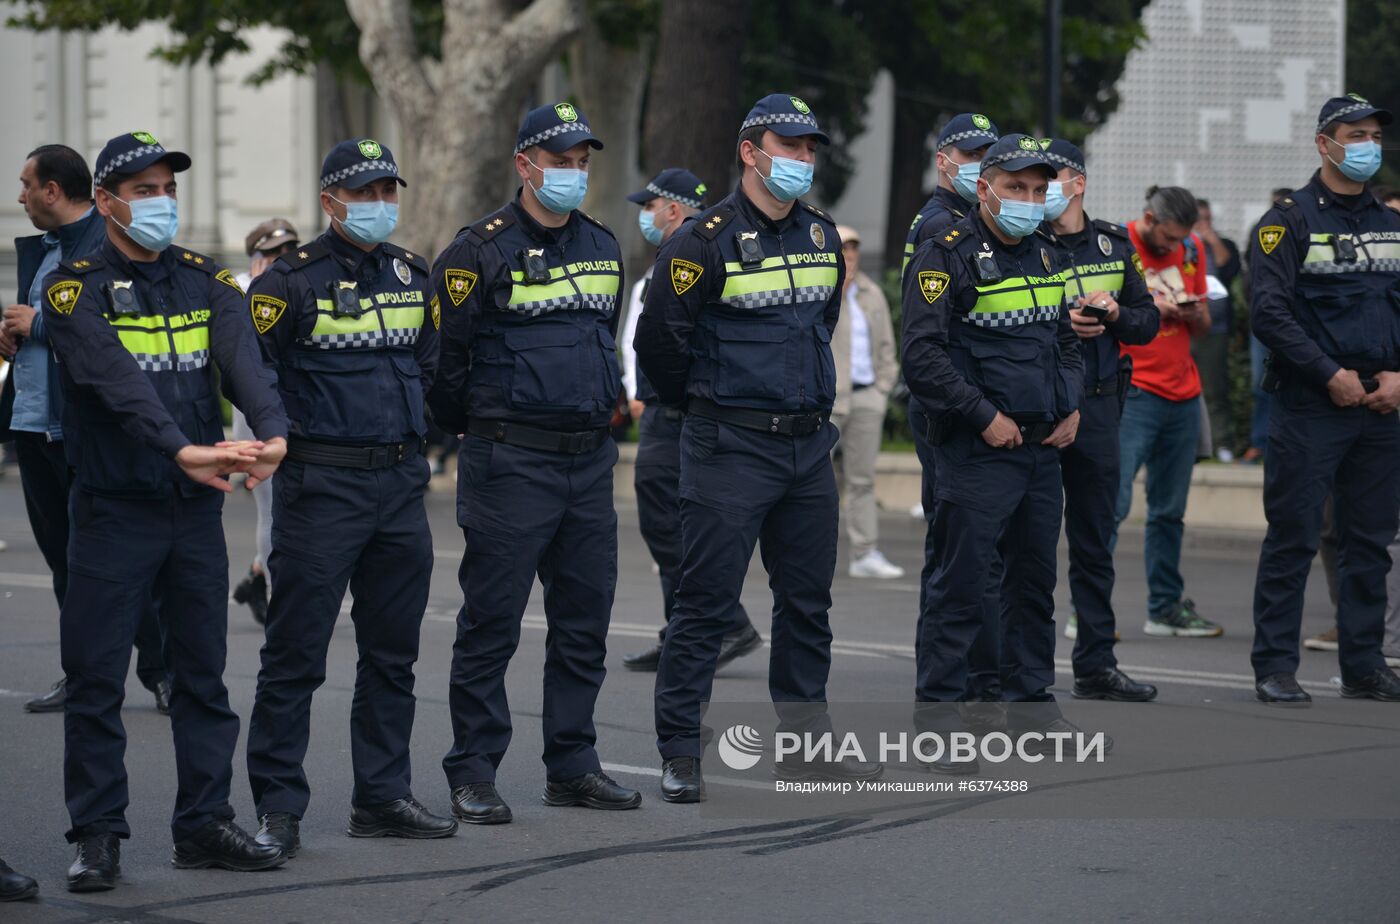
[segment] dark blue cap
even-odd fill
[[[658,197],[672,200],[692,208],[701,208],[707,186],[694,174],[682,168],[665,168],[646,184],[645,188],[627,196],[628,201],[640,204],[644,204]]]
[[[373,139],[364,138],[343,141],[334,146],[324,159],[321,171],[320,188],[324,190],[333,186],[349,189],[356,189],[380,179],[392,178],[401,186],[408,185],[399,175],[399,169],[389,149]]]
[[[1086,174],[1084,155],[1079,147],[1063,139],[1041,139],[1040,144],[1046,158],[1059,170],[1067,167],[1081,174]]]
[[[94,172],[94,186],[99,186],[111,175],[134,175],[161,161],[166,161],[174,172],[181,172],[189,169],[192,162],[188,155],[182,152],[166,150],[150,133],[139,131],[121,135],[109,140],[97,157]]]
[[[808,105],[798,97],[781,93],[774,93],[766,96],[756,102],[741,125],[741,132],[756,126],[762,126],[779,135],[786,137],[814,136],[823,144],[830,144],[830,139],[820,128]]]
[[[559,153],[585,142],[595,149],[601,149],[605,146],[593,135],[585,117],[575,106],[565,101],[556,104],[542,106],[529,111],[521,122],[514,153],[519,153],[529,147],[538,146],[551,153]]]
[[[936,149],[940,150],[948,145],[953,145],[964,151],[972,151],[994,144],[998,139],[998,131],[994,123],[985,115],[978,113],[962,113],[951,118],[940,131],[937,138]]]
[[[1329,123],[1336,121],[1349,123],[1373,116],[1377,117],[1381,125],[1389,125],[1392,121],[1392,114],[1387,110],[1374,106],[1368,101],[1357,94],[1352,93],[1345,96],[1329,99],[1321,108],[1318,119],[1317,132],[1321,133]]]
[[[1047,174],[1049,179],[1054,179],[1059,169],[1049,160],[1039,141],[1029,135],[1013,133],[1003,136],[988,149],[981,162],[981,169],[985,175],[986,170],[994,167],[1011,172],[1037,167]]]

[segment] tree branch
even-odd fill
[[[377,90],[402,113],[424,116],[430,111],[435,92],[419,62],[419,56],[412,28],[412,17],[409,0],[346,0],[346,7],[360,31],[359,54]],[[401,124],[412,125],[413,119],[404,119]]]
[[[536,70],[544,65],[558,51],[561,44],[582,28],[584,21],[581,0],[533,0],[530,5],[507,21],[501,32],[502,45],[518,50],[519,56],[512,63],[518,73]]]

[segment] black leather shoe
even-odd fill
[[[264,573],[255,573],[250,569],[248,576],[236,586],[233,592],[235,602],[248,605],[252,613],[254,621],[260,625],[265,625],[268,606],[268,592],[266,579]]]
[[[624,656],[623,661],[624,667],[630,670],[641,672],[654,672],[658,669],[662,648],[662,643],[657,644],[643,651]]]
[[[465,823],[487,825],[511,823],[513,816],[512,811],[499,794],[493,782],[475,782],[454,788],[451,792],[451,810],[454,817]]]
[[[759,649],[763,644],[763,638],[751,624],[742,630],[724,635],[716,666],[716,670],[723,667],[737,658]]]
[[[157,683],[155,688],[151,691],[154,697],[156,709],[161,715],[168,716],[171,714],[171,684],[167,681],[162,680]]]
[[[1159,691],[1154,685],[1136,681],[1114,666],[1092,675],[1075,678],[1072,694],[1075,698],[1105,700],[1125,702],[1146,702],[1155,699]]]
[[[280,848],[288,860],[294,858],[299,851],[300,844],[299,833],[299,819],[294,815],[284,812],[273,812],[261,815],[259,831],[254,839],[258,845]]]
[[[1031,739],[1017,745],[1027,753],[1053,757],[1057,749],[1057,741],[1061,742],[1058,746],[1062,754],[1066,755],[1072,760],[1078,751],[1077,736],[1066,739],[1058,739],[1044,737],[1040,739]],[[1086,732],[1062,717],[1040,727],[1023,730],[1020,734],[1039,732],[1043,737],[1054,733],[1064,733],[1073,736],[1086,735],[1085,744],[1089,743],[1095,733]],[[1104,743],[1103,753],[1106,755],[1113,750],[1114,739],[1106,733],[1098,733],[1103,735]]]
[[[66,878],[68,891],[80,893],[112,890],[120,876],[120,853],[119,838],[114,834],[100,834],[81,838],[76,844],[75,860],[68,870]]]
[[[976,734],[985,734],[1007,730],[1009,708],[1007,703],[997,700],[973,700],[958,703],[957,707],[958,715],[970,731]]]
[[[33,898],[38,892],[38,882],[30,877],[16,872],[0,858],[0,902],[17,901]]]
[[[457,823],[453,818],[435,815],[411,795],[385,804],[367,807],[353,806],[347,833],[353,837],[400,837],[414,839],[432,839],[450,837],[457,831]]]
[[[545,805],[556,807],[577,806],[607,810],[623,810],[634,809],[640,806],[642,799],[640,792],[621,786],[600,770],[570,780],[547,782],[542,798]]]
[[[677,757],[663,760],[661,787],[663,800],[672,803],[695,803],[706,800],[706,789],[701,770],[701,759],[690,757]]]
[[[175,844],[171,864],[178,869],[194,869],[217,868],[233,871],[248,872],[270,869],[281,865],[288,859],[280,846],[261,844],[231,820],[219,820],[207,824],[193,835]]]
[[[1256,698],[1265,703],[1290,706],[1309,706],[1313,698],[1298,684],[1294,675],[1285,673],[1280,673],[1267,676],[1256,682]]]
[[[789,780],[807,780],[841,782],[878,779],[883,773],[883,765],[876,762],[861,761],[848,757],[839,760],[831,761],[820,761],[782,760],[774,763],[773,774],[775,778]]]
[[[1400,678],[1389,666],[1378,669],[1368,676],[1359,680],[1349,681],[1344,680],[1341,689],[1341,695],[1346,698],[1368,698],[1388,702],[1400,702]]]
[[[63,712],[66,696],[66,677],[53,684],[49,692],[28,701],[24,704],[25,711],[31,713],[40,713]]]

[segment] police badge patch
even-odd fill
[[[1052,265],[1050,255],[1048,250],[1042,248],[1040,252],[1043,265],[1047,274],[1053,273]]]
[[[440,328],[441,313],[440,308],[440,301],[437,295],[433,295],[430,301],[430,305],[431,317],[435,331]]]
[[[397,277],[403,285],[408,285],[411,281],[411,274],[407,265],[400,259],[396,257],[392,261],[394,270]]]
[[[47,290],[47,297],[54,310],[63,315],[70,315],[75,307],[82,290],[82,283],[74,280],[69,280],[56,283]]]
[[[1258,234],[1260,246],[1265,255],[1270,255],[1282,240],[1285,234],[1285,227],[1276,225],[1260,227]]]
[[[257,294],[252,296],[250,304],[251,313],[254,325],[259,334],[266,334],[277,322],[283,314],[287,306],[285,301],[266,295]]]
[[[671,279],[676,295],[682,295],[697,282],[703,272],[703,267],[689,261],[673,258],[671,262]]]
[[[814,222],[809,229],[809,235],[814,245],[819,249],[825,250],[825,237],[824,230],[819,224]]]
[[[460,307],[472,290],[479,276],[474,272],[462,269],[449,268],[444,271],[447,293],[454,307]]]
[[[925,271],[918,274],[920,290],[927,302],[931,304],[943,294],[950,280],[949,274],[937,271]]]
[[[1097,239],[1098,246],[1102,254],[1106,257],[1111,256],[1112,250],[1112,245],[1110,240],[1107,235],[1100,233]]]
[[[238,291],[240,295],[244,294],[243,290],[230,270],[225,268],[220,270],[214,277],[218,280]]]
[[[1131,261],[1134,267],[1140,276],[1145,276],[1145,269],[1140,256],[1136,251],[1131,256]]]

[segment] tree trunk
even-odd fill
[[[888,192],[883,254],[884,269],[897,268],[902,264],[905,243],[913,217],[927,198],[923,188],[923,178],[927,163],[926,145],[933,115],[929,104],[900,94],[901,84],[896,76],[894,86],[894,112],[890,161],[890,180]]]
[[[345,0],[349,12],[360,30],[359,53],[379,94],[394,113],[400,128],[399,150],[394,153],[408,186],[402,200],[403,219],[396,240],[430,259],[446,245],[459,228],[478,219],[505,202],[512,187],[510,160],[519,119],[529,90],[544,65],[583,24],[581,0],[535,0],[517,13],[509,0],[443,0],[442,64],[429,73],[417,53],[409,0]]]
[[[735,148],[740,123],[751,101],[742,99],[742,63],[749,17],[750,0],[667,0],[662,4],[655,59],[647,96],[643,130],[643,163],[647,176],[667,167],[686,167],[710,187],[710,202],[727,194],[734,174]]]

